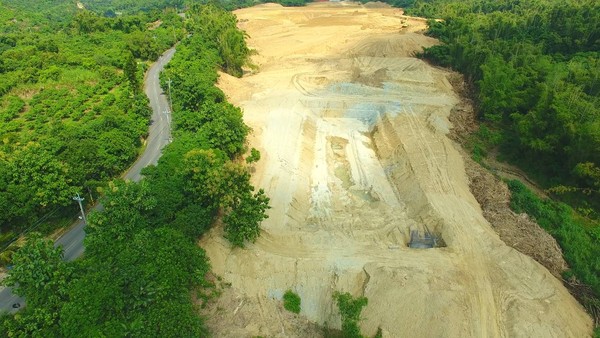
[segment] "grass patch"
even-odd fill
[[[300,313],[301,309],[301,299],[299,295],[290,290],[287,290],[283,296],[284,308],[289,311],[297,314]]]
[[[511,180],[507,182],[511,194],[510,208],[517,213],[526,213],[535,219],[537,223],[556,239],[563,251],[564,258],[572,269],[562,275],[568,279],[575,277],[588,286],[585,292],[580,292],[571,288],[575,295],[595,318],[596,322],[600,321],[600,301],[598,297],[600,293],[600,247],[597,243],[600,239],[600,222],[587,219],[577,215],[572,208],[561,202],[554,201],[550,199],[541,199],[518,180]]]

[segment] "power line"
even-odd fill
[[[41,224],[59,211],[60,209],[61,208],[57,207],[40,218],[36,221],[30,226],[24,230],[22,231],[14,237],[6,244],[4,246],[0,251],[1,252],[5,251],[6,250],[15,242],[22,236],[41,225]]]

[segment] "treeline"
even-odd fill
[[[475,86],[480,115],[491,131],[488,141],[499,146],[507,158],[529,171],[548,188],[554,187],[554,192],[573,193],[571,200],[588,201],[578,205],[596,217],[600,206],[600,67],[600,3],[588,0],[573,2],[541,0],[537,1],[473,1],[463,2],[441,1],[416,1],[410,13],[429,16],[438,15],[443,21],[430,21],[429,34],[439,38],[444,44],[425,49],[424,56],[442,65],[452,67],[464,73]]]
[[[31,12],[0,5],[0,158],[0,231],[17,233],[39,223],[40,219],[51,221],[47,216],[72,215],[74,210],[72,196],[77,192],[84,193],[88,201],[96,197],[109,179],[123,172],[138,155],[138,150],[147,134],[149,117],[151,113],[141,87],[145,61],[151,61],[184,35],[182,19],[173,11],[114,18],[106,18],[84,10],[75,13],[67,22],[53,22],[42,17],[32,17]]]
[[[8,7],[23,12],[27,12],[29,17],[43,18],[43,21],[56,20],[63,22],[70,20],[79,10],[84,9],[95,13],[101,16],[110,17],[135,15],[142,13],[149,13],[155,11],[161,11],[168,8],[175,8],[180,10],[184,8],[185,4],[185,0],[145,0],[141,1],[133,0],[82,0],[78,1],[62,0],[3,0],[2,3]],[[80,3],[84,8],[78,7]]]
[[[162,79],[171,79],[175,128],[173,142],[165,148],[157,165],[143,170],[144,177],[139,183],[116,181],[109,184],[102,202],[105,210],[90,215],[85,242],[86,249],[84,258],[68,264],[62,261],[60,249],[55,249],[50,241],[34,236],[14,256],[14,266],[7,279],[17,293],[26,297],[28,306],[14,316],[4,317],[0,331],[1,336],[86,337],[199,337],[208,335],[193,299],[201,304],[212,286],[205,276],[210,268],[208,260],[196,241],[220,216],[224,220],[226,237],[235,245],[243,246],[246,241],[254,241],[259,233],[259,224],[266,216],[268,199],[261,190],[256,193],[249,182],[249,174],[246,164],[259,159],[259,154],[254,150],[245,161],[242,157],[246,150],[245,137],[250,129],[243,123],[241,111],[227,102],[224,95],[215,85],[219,67],[230,67],[236,59],[240,68],[249,51],[243,40],[232,40],[239,44],[232,51],[215,48],[218,38],[237,35],[232,32],[237,31],[235,17],[213,6],[196,6],[188,13],[189,21],[187,27],[192,35],[181,42]],[[207,29],[208,24],[213,30],[211,36],[199,34]],[[231,68],[233,73],[242,69]]]
[[[262,189],[255,192],[249,181],[250,175],[246,164],[258,160],[260,156],[254,149],[246,160],[242,161],[241,156],[247,151],[245,141],[250,128],[243,123],[241,110],[227,102],[224,93],[214,85],[218,77],[216,70],[220,68],[236,75],[241,75],[243,67],[251,53],[245,42],[243,33],[236,28],[237,20],[234,15],[213,5],[197,5],[189,9],[186,27],[193,34],[177,47],[177,53],[161,75],[162,82],[171,81],[171,89],[173,109],[173,134],[176,138],[161,158],[158,167],[145,169],[143,173],[156,188],[157,197],[163,199],[156,211],[155,219],[163,219],[162,223],[174,220],[181,226],[183,231],[198,236],[204,232],[217,216],[221,215],[224,223],[226,236],[233,245],[244,246],[245,241],[254,241],[259,235],[259,224],[266,216],[265,212],[268,207],[268,200]],[[198,229],[183,229],[192,226]]]
[[[162,10],[166,8],[174,8],[182,10],[184,6],[184,0],[143,0],[145,1],[131,0],[81,0],[80,2],[89,10],[103,15],[108,17],[112,17],[120,15],[126,15],[135,14],[141,12],[150,12],[156,10]]]
[[[415,1],[416,0],[380,0],[380,2],[386,3],[394,7],[398,7],[400,8],[407,9],[414,5]],[[359,0],[359,2],[364,4],[372,1],[368,0]]]

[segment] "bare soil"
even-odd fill
[[[340,328],[340,319],[331,295],[336,291],[346,291],[369,298],[361,323],[362,333],[373,336],[379,326],[387,337],[513,337],[589,337],[593,321],[546,267],[513,248],[534,255],[515,243],[521,239],[503,235],[486,220],[507,202],[506,190],[482,173],[473,174],[471,162],[449,135],[453,125],[448,118],[462,103],[452,84],[457,76],[412,57],[421,48],[439,43],[421,34],[426,25],[423,19],[404,17],[402,11],[380,5],[370,8],[348,3],[321,3],[302,8],[286,8],[271,4],[236,11],[242,29],[248,32],[259,70],[239,79],[222,74],[219,84],[231,101],[244,109],[246,122],[254,129],[249,144],[262,152],[262,160],[255,166],[254,184],[268,192],[272,206],[258,241],[244,249],[234,249],[222,238],[222,228],[214,228],[201,242],[212,262],[214,272],[232,285],[206,312],[213,315],[209,325],[217,337],[307,337],[320,336],[318,325]],[[440,233],[448,247],[416,250],[407,247],[411,230],[426,230]],[[286,289],[292,289],[303,299],[300,317],[285,312],[280,302]],[[536,258],[558,272],[563,264],[550,253]],[[519,223],[520,215],[499,217],[507,226]],[[491,193],[474,196],[470,191],[487,187]]]

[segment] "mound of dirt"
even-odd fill
[[[377,1],[373,1],[375,2],[368,2],[363,5],[366,8],[390,8],[390,5],[387,4],[383,2]]]
[[[568,267],[563,257],[562,252],[556,240],[525,214],[517,215],[509,208],[510,192],[506,184],[473,161],[465,156],[466,167],[470,182],[471,189],[482,208],[484,217],[488,220],[500,237],[506,244],[531,257],[548,269],[556,277],[561,279],[561,273],[565,271]]]
[[[262,3],[264,4],[259,4],[253,7],[255,9],[265,8],[272,9],[281,9],[285,7],[280,4],[276,3]]]
[[[258,7],[239,10],[240,26],[250,34],[250,45],[259,52],[254,61],[261,69],[243,78],[221,77],[220,87],[245,111],[244,119],[255,131],[249,142],[263,153],[253,178],[255,185],[266,190],[272,205],[259,240],[245,249],[234,249],[222,238],[222,228],[214,228],[200,241],[211,260],[215,273],[231,284],[230,295],[223,298],[221,308],[240,309],[224,311],[210,325],[216,336],[247,336],[256,335],[301,337],[318,335],[314,324],[340,327],[340,318],[331,296],[336,290],[369,297],[361,325],[364,334],[373,336],[379,327],[391,337],[584,336],[591,332],[592,321],[561,284],[546,268],[504,243],[484,217],[485,211],[471,192],[469,184],[488,184],[467,176],[468,167],[456,143],[449,138],[451,112],[461,102],[452,85],[453,75],[412,57],[414,51],[438,42],[414,32],[424,29],[424,21],[402,16],[400,10],[389,8],[367,9],[359,5],[320,4],[303,8]],[[440,233],[447,247],[417,250],[406,247],[413,231]],[[301,320],[282,317],[281,298],[286,289],[295,290],[302,298]],[[503,191],[489,198],[488,205],[507,202]]]

